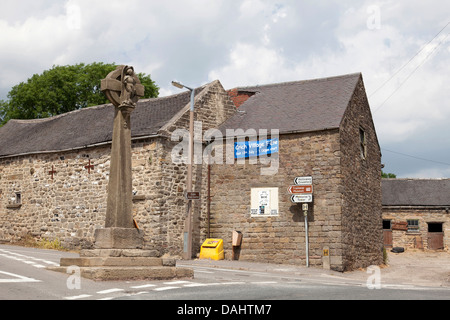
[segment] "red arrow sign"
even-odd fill
[[[291,186],[288,188],[288,192],[291,194],[299,194],[312,193],[313,191],[313,186],[311,185],[293,185],[295,186]]]

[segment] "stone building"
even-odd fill
[[[219,127],[224,132],[237,132],[238,128],[250,135],[252,130],[259,134],[261,129],[278,130],[278,152],[264,158],[235,159],[235,164],[213,165],[211,185],[211,232],[215,237],[229,239],[234,229],[243,233],[243,243],[239,253],[240,259],[281,262],[304,265],[306,256],[305,237],[305,225],[301,206],[291,202],[291,197],[287,190],[293,184],[296,177],[313,177],[313,202],[308,214],[309,228],[309,260],[312,265],[322,265],[323,249],[329,247],[331,269],[342,271],[381,263],[382,241],[381,218],[381,155],[361,74],[353,74],[339,77],[234,89],[229,94],[242,104],[236,114]],[[259,205],[261,192],[269,198],[262,214]],[[231,241],[225,241],[225,254],[231,255]],[[258,142],[265,137],[257,137]]]
[[[429,250],[437,250],[441,249],[448,250],[450,242],[450,179],[382,179],[382,186],[383,222],[384,244],[387,248],[394,247],[415,248]]]
[[[382,263],[381,156],[361,73],[328,78],[225,90],[218,80],[195,90],[195,146],[196,156],[193,179],[194,190],[201,192],[200,200],[194,201],[193,218],[194,232],[193,236],[194,252],[198,253],[201,245],[207,237],[224,239],[226,256],[230,260],[232,251],[231,237],[234,230],[242,232],[243,238],[238,255],[241,260],[281,262],[304,265],[307,253],[312,266],[321,266],[327,258],[332,269],[342,271]],[[58,238],[67,246],[91,246],[95,229],[104,226],[113,112],[112,105],[103,105],[69,113],[46,119],[9,121],[0,131],[0,241],[12,241],[28,235],[49,239]],[[171,96],[140,101],[132,114],[133,208],[138,227],[144,230],[147,249],[157,250],[159,254],[180,255],[183,250],[183,234],[186,205],[185,135],[189,119],[189,92]],[[313,201],[308,205],[309,251],[305,245],[305,224],[300,205],[292,202],[288,189],[297,177],[311,177],[313,186]],[[269,142],[271,150],[262,151],[261,146]]]

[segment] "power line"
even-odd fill
[[[432,160],[419,157],[407,154],[394,151],[383,148],[381,148],[381,150],[390,152],[396,154],[412,158],[420,160],[434,163],[444,165],[450,166],[450,163],[443,162],[439,161]]]
[[[429,56],[431,56],[440,46],[449,35],[450,33],[446,35],[439,43],[425,58],[400,84],[393,93],[392,93],[373,111],[375,112],[379,110],[392,96],[396,93],[417,70],[425,63]]]
[[[402,70],[417,56],[441,33],[444,30],[444,28],[445,30],[450,23],[449,21],[428,43],[423,46],[422,47],[411,59],[398,70],[387,80],[379,87],[373,92],[368,96],[371,97],[375,94],[382,88],[391,80]]]

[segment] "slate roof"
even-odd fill
[[[360,72],[341,76],[310,80],[237,88],[240,91],[256,93],[239,107],[239,112],[225,122],[220,128],[224,134],[226,129],[261,129],[279,129],[281,133],[315,131],[326,129],[339,128],[341,121],[361,76]]]
[[[238,88],[243,91],[256,93],[240,107],[238,112],[223,123],[219,128],[225,133],[225,129],[279,129],[281,133],[309,131],[338,128],[358,82],[362,77],[360,73],[356,73],[336,77],[265,85],[252,87]],[[114,107],[110,104],[75,111],[50,118],[33,120],[12,120],[0,129],[0,158],[25,154],[62,151],[87,147],[97,144],[110,142],[112,138],[112,125],[114,114]],[[178,114],[189,103],[190,93],[186,91],[172,96],[154,99],[140,100],[135,110],[131,116],[133,138],[156,135],[160,129]],[[208,85],[196,89],[197,95],[203,92]]]
[[[382,202],[383,206],[450,206],[450,179],[382,179]]]
[[[81,148],[111,141],[114,115],[114,108],[112,104],[107,104],[74,111],[50,118],[31,120],[11,120],[0,129],[0,157],[4,157],[25,154],[60,151]],[[161,127],[167,123],[190,102],[190,91],[166,97],[140,100],[131,116],[132,132],[132,138],[155,135]],[[203,91],[206,85],[196,89],[196,95]]]

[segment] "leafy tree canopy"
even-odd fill
[[[108,64],[95,62],[91,64],[86,64],[82,63],[74,65],[62,66],[53,66],[52,69],[44,71],[42,74],[35,74],[25,82],[23,82],[13,87],[9,93],[7,101],[0,101],[0,124],[2,125],[11,119],[33,119],[49,117],[79,109],[102,104],[109,103],[105,95],[101,92],[100,87],[101,79],[103,79],[112,71],[116,68],[116,64]],[[151,76],[141,73],[136,74],[145,88],[145,98],[157,97],[159,93],[159,88],[150,77]]]
[[[381,173],[382,178],[396,178],[396,174],[390,173],[386,173],[382,171],[382,175]]]

